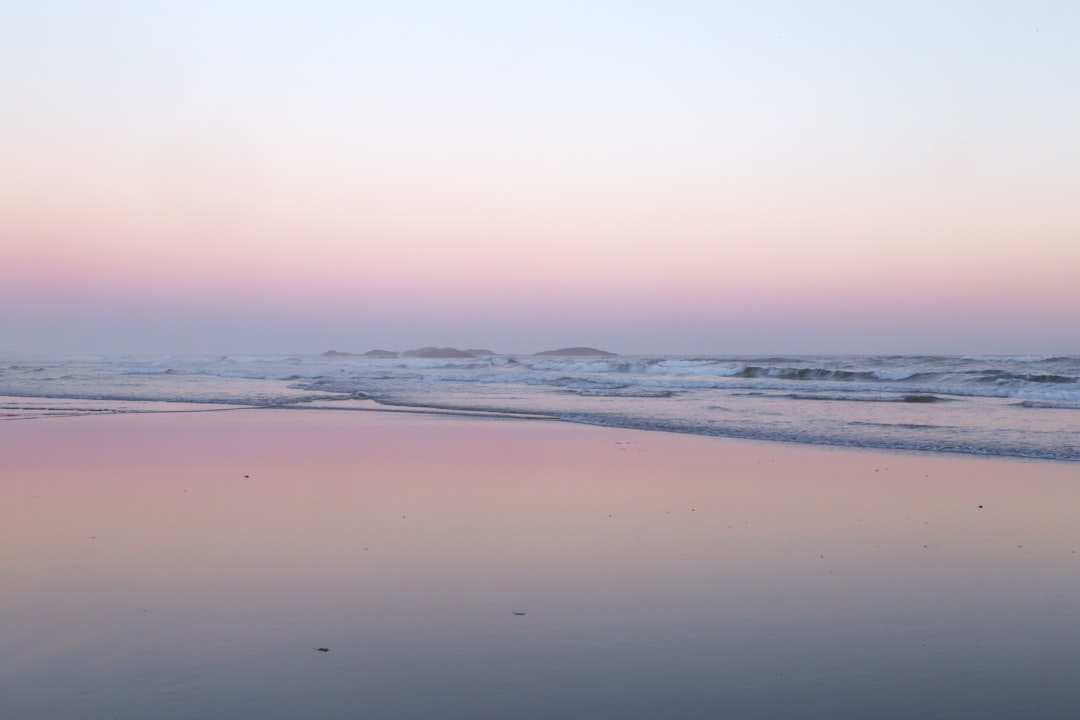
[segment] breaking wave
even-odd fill
[[[34,408],[67,398],[87,414],[108,403],[197,403],[252,407],[368,407],[373,404],[539,416],[618,427],[823,444],[1080,460],[1080,358],[1061,356],[878,356],[856,357],[702,356],[629,356],[573,358],[497,355],[468,358],[277,356],[191,356],[0,360],[0,395],[35,399]]]

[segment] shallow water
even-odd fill
[[[1079,476],[1076,464],[828,449],[519,421],[394,416],[390,414],[240,410],[230,412],[54,418],[0,424],[0,578],[0,716],[58,718],[515,718],[792,717],[958,718],[1073,717],[1080,700],[1075,680],[1080,651],[1075,612],[1080,596]]]
[[[828,357],[680,357],[654,356],[575,358],[500,355],[469,358],[373,358],[358,356],[207,357],[0,359],[0,419],[68,413],[158,411],[165,404],[199,403],[304,408],[369,409],[373,405],[537,415],[606,426],[825,445],[885,448],[1080,461],[1080,357],[886,356]]]

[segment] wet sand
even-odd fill
[[[66,718],[622,718],[958,718],[1073,717],[1080,704],[1080,524],[1080,464],[831,449],[574,426],[559,423],[334,411],[238,410],[223,412],[43,418],[0,422],[0,716]]]

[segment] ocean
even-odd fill
[[[303,409],[442,411],[532,416],[611,427],[826,445],[1017,457],[1080,462],[1080,356],[638,356],[560,357],[509,354],[451,358],[398,357],[378,358],[355,355],[99,357],[0,357],[0,419],[13,420],[45,416],[265,407]]]

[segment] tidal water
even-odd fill
[[[535,415],[603,426],[841,446],[900,449],[1080,461],[1080,357],[1042,356],[893,356],[815,357],[625,356],[585,358],[518,355],[489,355],[466,358],[372,358],[361,356],[283,356],[0,358],[0,417],[149,411],[215,406],[368,409],[372,406]]]

